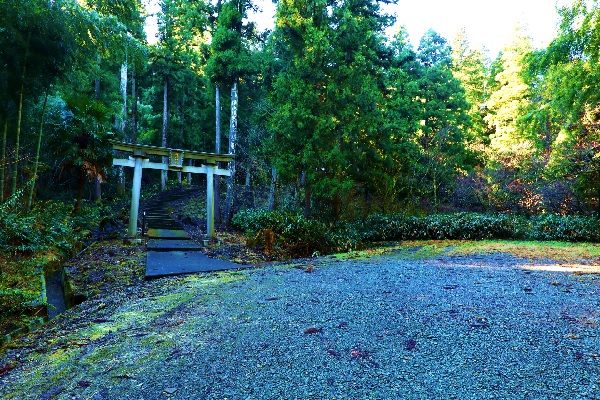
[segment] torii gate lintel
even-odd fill
[[[137,223],[138,219],[142,172],[143,168],[162,170],[168,170],[186,173],[202,173],[207,175],[207,235],[212,238],[214,234],[214,175],[221,176],[230,176],[230,170],[217,168],[217,162],[228,162],[233,160],[235,156],[231,154],[221,154],[207,153],[161,147],[125,143],[110,140],[114,150],[127,152],[133,154],[127,159],[113,159],[113,166],[133,167],[134,171],[132,191],[132,197],[129,221],[128,235],[134,237],[137,233]],[[195,159],[202,161],[202,166],[184,166],[184,159]],[[168,163],[160,162],[150,162],[149,155],[168,157]]]

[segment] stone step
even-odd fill
[[[147,244],[147,250],[158,251],[199,251],[203,248],[191,240],[184,240],[172,239],[168,240],[158,239],[150,239]]]
[[[147,235],[149,239],[168,239],[166,240],[175,239],[189,239],[189,236],[186,231],[182,230],[162,229],[155,229],[153,228],[148,230]]]
[[[147,256],[146,278],[156,278],[165,276],[185,274],[200,272],[207,272],[237,269],[249,268],[249,265],[242,265],[216,259],[209,258],[201,252],[170,251],[168,252],[148,251]]]
[[[161,215],[155,214],[157,215],[146,215],[146,220],[151,219],[155,220],[157,219],[171,221],[175,221],[170,216],[166,215]]]
[[[145,214],[158,213],[162,214],[166,214],[169,212],[164,208],[154,208],[150,209],[146,209],[142,210],[147,213]]]
[[[181,225],[169,224],[148,224],[148,231],[153,230],[162,230],[179,231],[183,231],[183,230]]]
[[[176,221],[169,219],[156,219],[148,220],[147,218],[146,222],[149,224],[153,224],[170,225],[175,225],[179,227],[179,229],[183,229],[181,228],[181,224]]]

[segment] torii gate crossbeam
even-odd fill
[[[228,162],[233,160],[235,156],[231,154],[216,154],[191,151],[125,143],[110,140],[114,150],[133,153],[128,159],[113,159],[113,166],[133,167],[134,171],[130,214],[128,232],[129,236],[134,237],[137,233],[137,228],[142,172],[143,168],[162,170],[168,170],[186,173],[198,173],[207,174],[207,235],[212,238],[214,234],[214,175],[230,176],[230,170],[217,168],[217,162]],[[184,159],[192,159],[201,160],[203,165],[199,167],[191,166],[184,166]],[[168,157],[170,162],[152,162],[148,159],[149,155]]]

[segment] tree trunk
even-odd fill
[[[304,208],[304,216],[306,219],[310,218],[311,212],[311,192],[310,187],[307,182],[305,185]]]
[[[95,99],[98,99],[100,94],[101,84],[99,77],[96,77],[94,83],[94,91]],[[101,57],[102,56],[98,55],[97,56],[98,69],[101,70]]]
[[[94,201],[98,203],[100,203],[102,199],[102,192],[101,188],[102,178],[98,175],[94,180]]]
[[[2,146],[2,155],[0,161],[0,204],[4,203],[5,195],[5,186],[6,160],[6,147],[7,143],[8,121],[8,108],[5,117],[3,133]]]
[[[15,159],[13,167],[13,173],[11,194],[13,197],[16,193],[17,188],[18,172],[19,154],[20,142],[21,126],[22,116],[23,100],[24,84],[22,84],[21,87],[19,101],[19,106],[17,124],[17,129],[15,145]]]
[[[135,143],[137,142],[137,138],[138,120],[137,97],[136,81],[135,74],[135,68],[132,62],[131,75],[131,80],[132,110],[131,108],[132,116],[132,142]]]
[[[29,53],[29,45],[31,36],[31,32],[29,32],[23,66],[22,73],[22,79],[20,92],[19,99],[19,107],[17,123],[17,131],[15,145],[15,160],[13,168],[13,178],[11,194],[13,197],[16,193],[17,187],[18,171],[19,155],[20,139],[21,131],[22,113],[23,105],[24,85],[26,74],[26,69],[27,61]]]
[[[434,165],[433,172],[432,183],[433,189],[434,207],[435,213],[439,213],[438,196],[438,186],[437,173],[437,169]]]
[[[78,176],[77,197],[76,202],[73,213],[76,214],[81,210],[81,206],[83,194],[85,183],[85,172],[81,169],[83,168],[79,167],[78,172]]]
[[[271,211],[276,209],[276,192],[277,174],[276,167],[273,165],[271,168],[271,180],[269,198],[269,210]]]
[[[231,113],[229,139],[229,154],[235,154],[236,143],[237,139],[237,123],[238,101],[238,96],[237,81],[235,81],[232,86],[231,91]],[[235,158],[229,162],[229,167],[230,175],[227,180],[226,204],[225,215],[226,220],[225,221],[227,226],[229,226],[233,215],[233,195],[236,167]]]
[[[128,71],[127,58],[121,66],[120,75],[120,88],[121,94],[123,101],[121,112],[121,119],[119,129],[122,134],[125,134],[127,115],[127,97]]]
[[[221,108],[220,99],[220,90],[217,84],[215,91],[216,124],[215,150],[216,154],[220,154],[221,144],[221,125],[220,112]],[[220,213],[220,176],[216,174],[214,181],[214,210],[215,222],[221,222]],[[220,163],[217,163],[217,167],[220,167]]]
[[[39,163],[39,159],[41,146],[41,143],[43,132],[44,121],[47,103],[49,88],[47,88],[46,91],[42,109],[38,138],[36,154],[35,162],[34,167],[33,178],[37,180],[37,176]],[[31,210],[33,202],[33,198],[36,185],[35,181],[31,186],[28,200],[28,204],[27,209]]]
[[[166,147],[168,138],[168,124],[169,120],[168,107],[168,81],[165,77],[164,87],[163,106],[163,115],[162,138],[162,147]],[[167,181],[167,177],[168,171],[161,171],[161,189],[164,190],[166,189]],[[162,160],[164,164],[169,162],[168,157],[164,156]]]

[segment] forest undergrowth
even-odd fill
[[[419,248],[418,256],[430,256],[451,247],[456,254],[485,253],[508,253],[525,258],[547,257],[564,260],[596,260],[600,255],[600,247],[592,243],[600,241],[600,230],[596,216],[586,216],[493,214],[469,213],[437,214],[419,217],[402,214],[376,214],[364,219],[326,223],[315,219],[309,219],[288,210],[269,211],[264,209],[245,208],[235,213],[231,229],[217,224],[217,241],[204,249],[208,256],[232,261],[241,264],[256,264],[336,254],[340,257],[365,257],[405,247]],[[67,263],[74,268],[75,285],[84,289],[87,298],[136,284],[143,278],[144,246],[122,242],[127,214],[122,206],[86,204],[80,214],[72,217],[67,205],[61,203],[43,202],[29,214],[7,213],[0,223],[0,293],[0,333],[5,334],[28,323],[37,310],[32,306],[42,304],[40,277],[49,270],[59,268],[73,253],[78,244],[88,241],[89,247]],[[169,206],[173,218],[182,223],[192,239],[202,242],[205,224],[205,203],[202,188],[187,199],[174,202]],[[155,189],[145,194],[146,200],[156,193]],[[171,190],[189,190],[189,187],[171,187]]]

